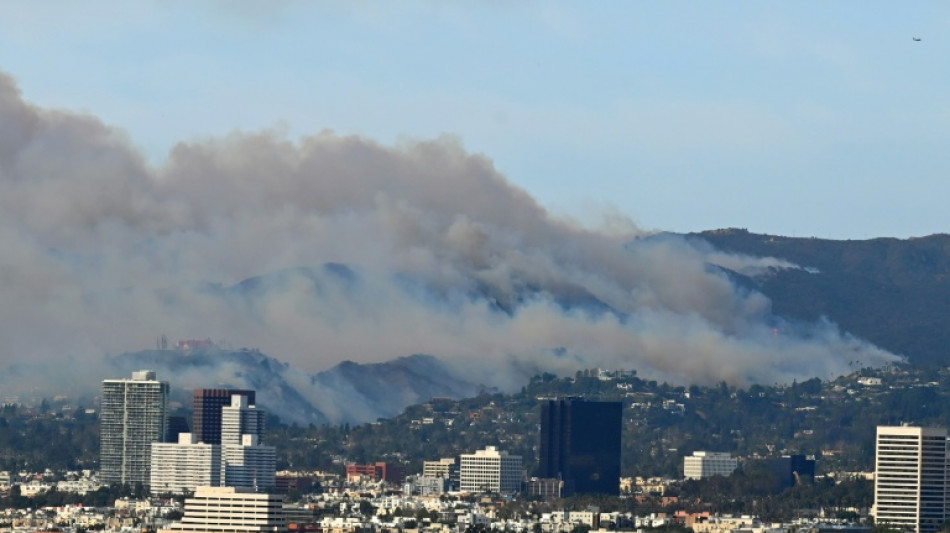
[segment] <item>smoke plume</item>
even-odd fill
[[[103,377],[102,356],[151,347],[163,332],[173,339],[209,338],[228,345],[255,347],[309,374],[346,360],[370,364],[416,353],[436,355],[472,381],[508,390],[523,385],[533,372],[567,373],[590,367],[635,369],[642,375],[679,383],[771,383],[843,374],[855,359],[871,366],[897,360],[895,356],[843,333],[832,324],[789,325],[772,315],[767,297],[733,283],[723,269],[747,273],[770,268],[798,268],[780,260],[730,255],[677,237],[584,228],[552,216],[497,171],[487,156],[469,153],[452,137],[383,146],[365,138],[322,132],[295,142],[273,132],[234,133],[221,139],[178,143],[159,167],[150,167],[121,133],[91,116],[41,108],[24,101],[13,79],[0,75],[0,313],[0,366],[9,377],[29,362],[47,367],[43,383],[97,389]],[[10,378],[2,383],[6,391],[26,392],[42,383]],[[305,268],[341,264],[344,274]],[[260,275],[255,286],[241,281]]]

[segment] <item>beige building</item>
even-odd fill
[[[949,435],[945,428],[931,428],[904,426],[879,426],[877,430],[876,445],[874,503],[871,512],[877,523],[915,533],[927,533],[939,531],[948,516],[947,506],[950,495],[948,488],[947,440]]]
[[[252,489],[233,487],[199,487],[193,496],[185,501],[184,516],[181,522],[173,524],[168,529],[162,529],[159,533],[280,533],[287,531],[283,512],[283,497],[276,494],[255,493]]]
[[[424,461],[422,475],[431,478],[450,478],[456,476],[458,471],[457,460],[454,458],[443,458],[436,461]]]

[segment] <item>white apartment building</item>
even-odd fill
[[[150,489],[153,494],[183,494],[187,491],[192,493],[200,486],[216,486],[220,484],[222,463],[220,446],[198,442],[197,436],[191,433],[180,433],[178,443],[152,443]]]
[[[877,523],[916,533],[928,533],[938,531],[948,515],[947,505],[950,494],[948,490],[948,431],[944,428],[931,428],[904,426],[878,426],[876,444],[874,504],[871,511]]]
[[[460,459],[460,490],[464,492],[483,492],[510,493],[519,491],[522,478],[522,456],[511,455],[504,451],[499,451],[493,446],[489,446],[482,450],[478,450],[473,454],[461,454]]]
[[[283,497],[277,494],[255,493],[252,489],[232,487],[199,487],[193,497],[186,499],[182,521],[171,525],[168,529],[161,529],[159,533],[280,533],[286,531],[286,524],[283,514]]]
[[[736,469],[738,465],[738,460],[729,453],[720,452],[694,451],[692,456],[688,456],[684,457],[684,477],[687,479],[700,479],[707,478],[718,475],[721,476],[730,476]]]
[[[165,440],[167,401],[170,385],[164,381],[157,381],[155,371],[142,370],[132,373],[131,379],[107,379],[102,382],[102,392],[100,410],[100,477],[103,483],[141,484],[147,485],[150,481],[151,444]]]

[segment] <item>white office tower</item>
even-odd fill
[[[731,475],[736,469],[739,461],[728,453],[718,452],[694,451],[692,456],[688,456],[684,457],[684,477],[687,479],[700,479],[707,478],[718,475],[726,477]]]
[[[182,521],[159,531],[164,533],[281,533],[287,530],[282,510],[283,506],[283,497],[276,494],[255,493],[251,489],[230,487],[198,487],[193,497],[186,499]]]
[[[265,413],[249,403],[246,395],[233,395],[231,405],[222,408],[221,431],[222,480],[221,485],[236,487],[247,487],[262,491],[272,490],[275,485],[276,459],[275,447],[262,445]]]
[[[948,434],[946,428],[930,428],[903,426],[879,426],[877,430],[876,447],[874,504],[872,511],[877,524],[885,524],[889,527],[917,533],[937,532],[948,515],[947,508],[949,494],[947,482],[947,442]]]
[[[103,381],[100,408],[100,478],[105,483],[137,484],[148,485],[150,478],[151,443],[164,441],[166,429],[166,416],[169,385],[164,381],[157,381],[154,371],[138,371],[132,373],[131,379],[107,379]]]
[[[231,400],[231,405],[222,407],[221,424],[221,444],[241,444],[243,435],[254,435],[259,439],[263,439],[265,413],[259,410],[253,405],[249,405],[248,398],[243,395],[232,395]]]
[[[522,456],[510,455],[504,451],[499,451],[493,446],[489,446],[482,450],[478,450],[473,454],[464,454],[460,456],[460,490],[464,492],[484,492],[511,493],[519,491],[522,479]]]
[[[276,484],[276,455],[274,446],[260,445],[257,435],[243,435],[241,444],[222,444],[223,478],[222,485],[233,487],[241,487],[250,488],[261,491],[273,490]]]
[[[200,486],[216,486],[220,484],[222,460],[219,445],[197,442],[197,436],[191,433],[180,433],[178,443],[153,443],[151,454],[151,463],[150,490],[152,494],[177,494],[192,493]]]

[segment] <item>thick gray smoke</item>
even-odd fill
[[[673,237],[653,238],[634,229],[625,232],[585,229],[552,217],[525,192],[509,184],[487,157],[468,153],[451,137],[384,147],[367,139],[324,132],[295,143],[273,132],[236,134],[217,140],[178,144],[160,168],[150,168],[122,135],[92,117],[39,108],[24,101],[12,79],[0,78],[0,367],[38,361],[48,367],[47,381],[99,387],[102,355],[152,347],[162,332],[174,339],[209,338],[257,348],[306,372],[321,371],[343,360],[377,362],[415,353],[436,354],[474,381],[503,388],[520,387],[535,371],[570,373],[589,367],[637,369],[641,375],[682,383],[772,383],[845,373],[854,359],[871,366],[897,360],[895,356],[841,333],[829,323],[777,330],[767,298],[736,286],[716,265],[736,271],[796,267],[775,259],[732,256]],[[258,291],[256,298],[221,297],[221,291],[251,276],[340,262],[357,274],[352,282],[325,282],[317,292],[304,276],[283,276],[280,288]]]

